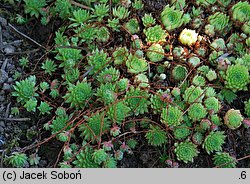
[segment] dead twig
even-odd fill
[[[16,29],[12,24],[8,23],[9,28],[10,27],[17,33],[28,40],[32,42],[38,46],[46,50],[47,50],[43,45],[39,44],[39,43],[28,36]]]
[[[32,49],[34,50],[30,50],[19,52],[15,52],[4,54],[7,56],[21,55],[24,55],[32,53],[39,51],[39,49]]]
[[[28,118],[4,118],[0,117],[0,120],[5,121],[29,121],[32,119]]]
[[[72,0],[73,1],[70,1],[71,4],[82,8],[84,9],[93,10],[91,8],[85,5],[83,5],[79,3]]]

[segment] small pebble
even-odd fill
[[[5,100],[5,96],[0,96],[0,102],[4,102]]]
[[[16,70],[14,65],[9,63],[7,65],[7,71],[11,71]]]
[[[5,125],[4,121],[0,121],[0,127],[5,127]]]
[[[4,83],[8,78],[8,73],[4,70],[1,69],[0,72],[0,83]]]
[[[13,78],[8,78],[7,83],[13,83]]]
[[[0,147],[2,147],[5,143],[4,139],[0,136]]]
[[[39,167],[43,167],[47,166],[47,161],[45,160],[40,160],[38,165]]]
[[[4,83],[3,88],[2,89],[8,92],[12,91],[11,90],[11,87],[8,83]]]
[[[8,24],[6,19],[2,17],[0,17],[0,25],[3,25],[1,26],[6,27],[7,25]]]
[[[10,54],[15,52],[15,47],[11,46],[9,46],[5,48],[4,51],[6,54]]]
[[[6,130],[4,128],[0,126],[0,134],[4,134],[2,133]]]

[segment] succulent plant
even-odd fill
[[[245,106],[245,107],[244,110],[245,108],[245,113],[249,118],[250,116],[250,98],[249,100],[244,102]]]
[[[68,18],[72,11],[72,7],[73,8],[70,2],[69,1],[61,0],[57,0],[55,3],[55,10],[59,15],[60,18],[64,19]]]
[[[87,58],[89,66],[88,65],[87,70],[90,70],[89,74],[91,75],[104,69],[109,63],[111,58],[107,56],[109,55],[108,54],[102,50],[100,52],[97,48],[95,51],[93,51],[91,55]]]
[[[107,84],[101,84],[99,88],[97,89],[96,96],[99,98],[97,99],[101,101],[106,105],[108,105],[114,102],[117,98],[117,94],[115,92],[115,87],[114,85],[110,83],[105,83]]]
[[[143,25],[146,27],[150,27],[154,25],[155,25],[155,20],[152,16],[151,14],[144,14],[143,19],[142,17]]]
[[[197,0],[196,3],[197,5],[201,5],[207,7],[208,6],[216,3],[216,0]]]
[[[250,80],[249,72],[247,67],[242,65],[236,64],[237,65],[233,65],[229,66],[226,72],[225,81],[226,79],[226,87],[233,90],[235,92],[241,90],[247,90],[247,85],[249,84]]]
[[[76,65],[82,57],[81,52],[82,51],[78,49],[68,48],[59,48],[58,51],[58,53],[55,58],[58,60],[63,61],[59,66],[60,67],[64,67],[64,69],[70,69]]]
[[[37,87],[35,87],[36,83],[36,78],[35,76],[31,76],[27,78],[18,82],[18,80],[16,83],[14,87],[15,92],[12,92],[12,96],[13,96],[17,97],[17,101],[22,103],[23,104],[30,100],[31,99],[33,99],[39,95],[36,93]]]
[[[114,158],[110,156],[109,156],[107,160],[103,163],[103,167],[106,168],[116,168],[117,166],[117,161],[114,159],[116,158]]]
[[[213,26],[215,30],[221,33],[225,33],[224,32],[230,25],[229,18],[230,17],[225,14],[220,12],[216,12],[215,14],[209,16],[208,19],[209,24]]]
[[[93,153],[93,149],[89,146],[85,146],[85,147],[80,153],[76,155],[76,160],[73,161],[73,164],[78,168],[99,168],[99,166],[94,160],[92,155]]]
[[[180,88],[175,87],[175,88],[172,89],[171,94],[175,97],[181,96],[180,95]]]
[[[200,132],[195,132],[192,136],[192,140],[194,144],[199,145],[201,145],[204,139],[204,135]]]
[[[201,66],[197,68],[197,72],[203,75],[203,76],[207,74],[210,70],[209,66],[205,65]]]
[[[243,26],[241,28],[244,33],[250,35],[250,21],[246,22],[248,23],[243,24]]]
[[[179,140],[183,140],[185,139],[189,136],[191,132],[190,128],[184,125],[183,126],[179,126],[174,128],[173,132],[175,139]]]
[[[205,96],[209,98],[209,97],[213,97],[216,96],[216,93],[214,88],[212,87],[205,87]]]
[[[236,129],[241,126],[243,120],[243,116],[241,114],[239,110],[229,109],[231,110],[228,110],[224,117],[224,122],[226,126],[227,124],[228,128],[235,130],[233,129]]]
[[[247,67],[250,72],[250,54],[245,54],[243,57],[239,58],[238,57],[235,61],[236,64],[239,64]]]
[[[130,54],[127,61],[126,60],[126,65],[128,69],[128,72],[136,74],[146,71],[148,69],[148,65],[145,59],[144,58],[140,58],[135,55],[132,55]]]
[[[174,150],[178,160],[182,161],[186,163],[191,162],[193,162],[194,157],[198,156],[198,152],[199,153],[197,149],[197,146],[191,142],[187,141],[179,143],[175,143],[175,150]]]
[[[121,26],[119,22],[119,19],[118,18],[114,18],[112,19],[108,19],[108,23],[107,26],[111,28],[113,31],[120,32],[120,28]]]
[[[87,100],[91,97],[93,93],[92,94],[92,89],[90,84],[86,82],[77,82],[77,84],[75,85],[70,85],[69,89],[68,87],[68,93],[63,97],[66,99],[66,103],[70,103],[71,108],[72,107],[81,108],[86,104]]]
[[[135,34],[139,32],[139,24],[136,18],[133,18],[131,19],[126,23],[124,27],[132,34]]]
[[[193,67],[195,67],[200,64],[200,58],[195,56],[191,57],[188,59],[188,61]]]
[[[96,40],[99,42],[107,42],[108,41],[110,37],[110,33],[107,27],[103,26],[101,27],[100,27],[96,33]]]
[[[209,24],[208,23],[205,27],[205,33],[211,37],[214,37],[215,33],[215,29],[213,25]]]
[[[25,166],[25,164],[29,163],[27,162],[28,158],[26,154],[24,153],[22,153],[14,152],[7,160],[8,163],[13,167],[21,168]]]
[[[38,156],[38,154],[31,154],[29,157],[29,161],[30,165],[38,165],[41,158],[41,157]]]
[[[43,115],[46,114],[50,114],[51,109],[52,111],[52,106],[51,108],[47,102],[43,102],[43,100],[40,104],[40,107],[39,105],[38,110],[41,112],[39,113]]]
[[[225,136],[223,131],[216,131],[214,132],[210,132],[210,134],[206,136],[206,137],[202,146],[207,152],[209,154],[215,151],[222,151],[222,145],[224,144],[226,136]]]
[[[116,82],[119,78],[120,77],[120,73],[119,70],[118,70],[113,67],[109,67],[111,68],[107,68],[100,73],[97,77],[97,80],[101,83],[103,84],[108,83],[112,83]]]
[[[108,155],[105,151],[104,149],[97,149],[99,150],[94,150],[93,154],[92,155],[93,161],[99,165],[106,161],[108,159]]]
[[[219,38],[214,40],[213,41],[210,45],[213,49],[220,50],[225,50],[226,48],[225,42],[223,38]]]
[[[108,111],[107,110],[107,115],[109,119],[118,124],[121,124],[129,114],[130,110],[130,108],[126,105],[124,101],[119,101],[121,102],[116,103],[110,107]]]
[[[223,168],[235,168],[236,166],[236,159],[229,155],[228,153],[224,152],[219,152],[215,154],[213,158],[213,162],[216,167]]]
[[[157,26],[146,28],[148,29],[144,29],[143,31],[146,36],[146,39],[147,43],[156,43],[163,42],[167,41],[165,39],[167,36],[167,32],[165,30],[164,31],[160,25],[155,25]]]
[[[137,146],[138,142],[134,139],[129,139],[127,142],[127,144],[129,148],[133,149]]]
[[[112,9],[113,15],[119,19],[122,19],[120,20],[127,18],[128,17],[130,13],[127,8],[126,8],[122,6],[117,6],[119,7],[115,7]]]
[[[186,5],[186,0],[171,0],[171,5],[175,6],[176,9],[180,10],[184,9],[184,8]]]
[[[129,85],[129,80],[127,78],[124,78],[120,79],[120,80],[116,82],[116,88],[117,88],[119,92],[124,91],[126,91],[128,89]]]
[[[156,62],[161,61],[164,57],[164,51],[161,45],[159,44],[153,44],[148,48],[147,53],[147,57],[151,60],[149,61]]]
[[[232,11],[233,15],[232,14],[233,20],[242,22],[243,23],[244,23],[250,20],[250,4],[246,1],[243,2],[241,1],[237,3],[232,7]]]
[[[77,28],[73,31],[79,36],[77,37],[81,39],[81,42],[85,42],[86,43],[90,45],[88,46],[95,46],[90,44],[94,41],[95,38],[96,40],[98,30],[94,24],[86,23],[84,24],[80,27]],[[91,49],[89,50],[94,50],[92,49]]]
[[[172,75],[174,79],[174,80],[179,81],[184,80],[186,77],[188,72],[186,68],[187,67],[185,67],[181,65],[177,65],[173,68],[172,73]]]
[[[157,94],[151,95],[150,99],[151,103],[151,108],[153,109],[153,113],[156,114],[161,113],[163,108],[166,107],[167,103],[166,100],[165,102],[163,97],[166,96],[170,98],[170,94],[169,96],[167,91],[158,90],[156,93]]]
[[[26,68],[28,65],[29,61],[27,57],[21,57],[23,58],[19,59],[19,64],[22,68]]]
[[[168,107],[163,109],[161,115],[161,122],[168,126],[176,126],[180,125],[183,120],[183,114],[181,110],[176,106],[173,106],[169,105]]]
[[[125,100],[128,106],[129,108],[130,106],[131,112],[133,112],[137,117],[140,114],[145,114],[143,113],[148,112],[148,105],[151,103],[148,101],[149,95],[147,92],[148,91],[141,90],[138,88],[131,87],[129,91],[127,92],[125,98],[127,99]]]
[[[242,34],[241,35],[237,33],[233,33],[229,38],[229,42],[227,43],[227,47],[235,51],[235,55],[239,57],[241,57],[245,55],[246,53],[246,48],[245,48],[243,43],[242,43],[245,38],[244,38]]]
[[[193,104],[192,104],[188,111],[188,114],[189,118],[193,120],[194,121],[198,121],[205,117],[207,114],[207,112],[203,105],[200,103],[195,103]]]
[[[84,123],[79,126],[79,131],[81,132],[81,136],[85,137],[84,138],[84,140],[90,141],[91,140],[93,142],[100,141],[100,139],[106,132],[109,128],[110,126],[110,122],[104,117],[104,113],[102,111],[102,113],[90,115],[92,116],[87,119],[87,123]]]
[[[207,48],[205,47],[198,47],[195,51],[195,53],[199,56],[204,57],[207,52]]]
[[[212,123],[217,126],[220,126],[221,124],[221,118],[216,114],[212,114],[210,118]]]
[[[246,44],[249,48],[250,46],[250,38],[249,36],[246,40]]]
[[[180,27],[181,26],[185,23],[188,23],[190,17],[188,17],[186,13],[184,16],[183,11],[177,10],[176,10],[174,6],[170,7],[167,4],[161,13],[161,20],[166,29],[166,30],[170,31]]]
[[[25,4],[24,9],[25,9],[25,13],[28,14],[30,14],[30,16],[35,16],[36,18],[40,17],[38,16],[44,13],[43,12],[42,8],[47,4],[46,1],[47,0],[42,0],[38,1],[34,0],[24,0]]]
[[[98,3],[100,4],[95,4],[94,7],[94,15],[93,13],[92,17],[96,17],[98,22],[101,22],[102,21],[104,17],[108,16],[109,8],[109,6],[104,3]]]
[[[209,56],[209,61],[212,65],[217,64],[218,58],[222,57],[224,53],[223,51],[217,51],[215,50],[211,52]]]
[[[143,8],[144,6],[143,2],[141,1],[143,0],[134,0],[133,4],[132,2],[132,7],[136,9],[137,10],[139,10]]]
[[[203,23],[201,18],[194,18],[192,21],[192,28],[196,29],[202,26]]]
[[[210,120],[208,119],[204,119],[206,118],[202,119],[198,124],[197,123],[195,129],[197,132],[204,133],[209,130],[210,130],[212,124]]]
[[[204,104],[205,106],[208,111],[213,111],[211,112],[216,113],[220,110],[221,106],[220,103],[218,99],[214,97],[210,97],[206,99],[205,98]]]
[[[149,83],[148,85],[149,82],[148,77],[144,74],[138,74],[135,76],[134,83],[137,84],[139,85],[137,86],[144,88],[149,87]]]
[[[178,58],[183,59],[184,54],[185,56],[185,51],[183,47],[179,46],[175,47],[174,46],[173,52],[173,56]]]
[[[199,87],[196,87],[192,85],[190,87],[185,90],[183,97],[185,102],[191,103],[196,102],[202,102],[203,97],[204,99],[204,93],[203,95],[204,91]]]
[[[127,60],[129,53],[128,54],[128,49],[125,47],[119,47],[113,52],[114,62],[117,66],[118,65],[124,63],[125,63],[126,59]]]
[[[69,119],[69,117],[66,113],[65,110],[59,107],[56,111],[56,115],[57,115],[55,119],[52,122],[52,124],[50,124],[49,128],[51,128],[52,133],[58,133],[56,132],[63,130],[61,129],[65,129],[66,132],[70,127],[71,126],[66,127]],[[60,112],[61,110],[61,114]]]
[[[196,86],[205,86],[206,82],[205,78],[203,76],[197,75],[193,78],[192,83]]]
[[[144,54],[140,49],[142,49],[143,45],[142,40],[137,36],[139,35],[133,35],[132,40],[132,48],[136,49],[136,51],[134,55],[136,55],[136,56],[141,58],[142,56],[143,58]]]
[[[80,72],[77,67],[76,67],[69,69],[65,70],[65,74],[62,74],[62,77],[66,79],[66,83],[65,81],[64,84],[72,84],[76,82],[79,78],[80,74]]]
[[[186,27],[180,34],[178,40],[184,45],[190,46],[196,43],[196,42],[198,38],[198,33],[195,32],[195,30],[186,29]]]
[[[80,9],[76,9],[78,10],[74,10],[73,13],[72,11],[73,17],[70,17],[69,20],[71,20],[73,23],[69,26],[71,27],[75,27],[83,25],[83,23],[87,22],[91,17],[90,12],[88,10]]]
[[[36,112],[37,102],[38,101],[34,98],[33,98],[29,100],[24,104],[24,106],[28,112],[33,112],[31,111]]]
[[[167,138],[166,133],[165,131],[160,129],[158,126],[154,126],[150,125],[149,131],[147,132],[145,136],[148,141],[149,144],[155,146],[160,146],[167,142]]]
[[[213,70],[211,70],[206,74],[206,78],[210,81],[214,81],[213,80],[217,79],[217,75],[215,71]]]

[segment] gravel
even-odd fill
[[[0,72],[0,84],[4,83],[8,78],[8,74],[5,70],[1,69]]]

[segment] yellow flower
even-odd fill
[[[198,33],[195,32],[195,30],[186,29],[186,28],[180,33],[179,37],[179,41],[184,45],[190,46],[194,44],[197,41],[198,37]]]

